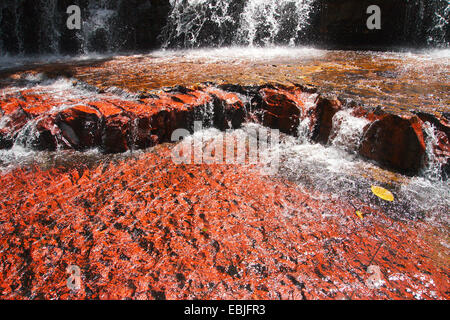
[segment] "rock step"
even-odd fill
[[[204,127],[215,127],[221,130],[238,128],[246,121],[255,122],[291,135],[297,135],[300,123],[308,118],[309,137],[312,141],[324,144],[329,143],[334,117],[339,111],[350,108],[352,116],[367,119],[369,123],[364,129],[363,135],[357,150],[360,155],[390,169],[407,174],[416,175],[426,164],[427,137],[425,128],[433,125],[436,142],[433,147],[434,159],[440,163],[445,177],[449,175],[450,161],[450,126],[447,120],[435,115],[422,113],[401,116],[379,109],[370,109],[345,103],[340,99],[320,94],[317,89],[300,85],[286,86],[276,85],[248,86],[207,84],[193,88],[175,87],[146,96],[138,100],[121,99],[112,95],[99,93],[93,98],[56,98],[49,94],[24,90],[12,96],[0,96],[0,149],[10,149],[15,142],[25,143],[27,147],[39,150],[74,149],[82,151],[92,148],[99,148],[106,153],[118,153],[133,149],[142,149],[166,142],[170,142],[173,131],[182,128],[193,131],[194,121],[202,121]]]

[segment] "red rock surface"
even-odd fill
[[[424,237],[426,226],[419,222],[392,220],[380,210],[373,210],[354,199],[322,200],[321,194],[313,190],[307,192],[286,181],[260,175],[256,168],[230,165],[175,165],[170,158],[170,145],[161,145],[139,156],[114,162],[104,162],[88,167],[82,164],[73,169],[58,167],[47,170],[36,167],[19,168],[1,175],[0,206],[0,297],[4,299],[240,299],[411,299],[449,299],[449,277],[448,262],[440,260],[436,242]],[[81,287],[79,291],[70,290],[65,284],[70,275],[65,271],[70,264],[81,268]],[[380,267],[382,281],[377,289],[366,285],[370,275],[367,270],[371,264]],[[362,220],[356,216],[353,205],[367,214]]]
[[[172,132],[179,128],[191,129],[195,120],[204,120],[206,109],[210,106],[218,111],[211,120],[219,127],[225,129],[229,127],[228,122],[234,127],[238,127],[243,121],[244,115],[243,104],[234,98],[231,93],[226,93],[217,88],[210,88],[205,91],[179,88],[169,92],[160,92],[152,97],[142,99],[138,101],[132,100],[120,99],[109,94],[98,94],[94,98],[84,97],[79,99],[63,98],[56,100],[51,95],[25,90],[16,92],[14,97],[3,95],[1,102],[2,117],[5,122],[4,128],[0,130],[0,149],[10,148],[25,125],[31,121],[37,121],[37,132],[35,140],[30,147],[53,150],[57,148],[81,150],[98,147],[107,153],[123,152],[133,148],[146,148],[155,144],[170,141]],[[66,95],[72,96],[71,90],[67,90]]]
[[[173,131],[180,128],[192,130],[195,121],[202,121],[205,127],[213,126],[220,129],[239,128],[244,121],[255,121],[289,134],[297,135],[300,121],[310,117],[309,129],[312,140],[324,144],[328,142],[333,125],[333,116],[345,107],[338,98],[329,98],[317,93],[315,89],[294,85],[289,87],[268,85],[254,87],[201,85],[191,89],[179,87],[164,91],[158,91],[137,100],[125,99],[106,93],[73,99],[70,91],[61,94],[59,99],[46,92],[36,92],[29,89],[1,96],[2,124],[0,131],[0,148],[10,148],[21,132],[32,120],[31,129],[35,129],[35,135],[29,146],[41,150],[69,149],[82,150],[98,148],[107,153],[118,153],[133,149],[144,149],[156,144],[170,141]],[[425,164],[425,146],[424,121],[434,126],[438,142],[433,151],[445,172],[449,171],[450,148],[449,143],[450,131],[448,122],[431,114],[407,115],[395,115],[382,110],[370,110],[354,104],[349,106],[354,116],[366,118],[372,123],[365,128],[364,137],[358,152],[364,157],[399,172],[416,175]]]
[[[298,86],[269,85],[245,87],[236,85],[179,87],[144,94],[138,99],[97,92],[78,97],[72,92],[79,84],[58,94],[30,89],[0,95],[0,148],[10,148],[25,130],[32,130],[29,147],[41,150],[100,148],[105,153],[117,153],[156,146],[139,156],[87,165],[84,161],[68,167],[53,166],[49,169],[27,166],[0,174],[0,249],[0,297],[6,299],[85,299],[89,298],[136,299],[316,299],[407,298],[449,299],[448,260],[441,257],[440,233],[423,222],[394,220],[382,208],[375,210],[355,199],[320,200],[328,197],[314,190],[305,190],[280,178],[262,176],[255,167],[223,165],[177,165],[171,160],[169,142],[173,130],[180,128],[192,129],[194,120],[223,130],[240,127],[243,121],[255,121],[295,136],[300,121],[309,118],[311,139],[324,144],[329,142],[334,115],[345,107],[340,99],[324,97],[314,89]],[[416,171],[420,169],[426,146],[426,128],[433,124],[438,142],[433,151],[443,164],[449,159],[449,123],[433,115],[401,116],[351,105],[353,116],[367,118],[370,123],[365,129],[360,154],[398,171]],[[82,286],[79,291],[70,290],[66,285],[70,264],[81,267]],[[367,285],[371,264],[380,267],[382,283],[375,289]],[[355,215],[355,207],[367,214],[362,220]]]
[[[438,226],[400,209],[404,203],[382,203],[374,197],[364,202],[343,193],[331,195],[286,181],[281,177],[262,176],[255,166],[213,165],[175,165],[170,156],[172,145],[167,144],[174,129],[185,128],[192,130],[193,122],[200,119],[206,127],[214,126],[222,130],[240,127],[244,121],[254,121],[296,136],[299,122],[308,119],[311,142],[331,143],[336,113],[349,107],[353,116],[367,119],[370,123],[363,129],[361,148],[354,148],[363,156],[396,171],[415,173],[429,161],[424,154],[432,134],[437,140],[432,146],[435,158],[450,177],[450,136],[447,66],[434,59],[400,58],[396,55],[335,51],[310,59],[219,60],[214,62],[182,57],[170,59],[147,56],[120,57],[96,62],[53,64],[0,72],[0,149],[7,149],[27,138],[26,147],[41,150],[99,148],[104,154],[94,161],[87,152],[72,159],[70,151],[51,153],[69,157],[63,164],[51,161],[36,166],[24,164],[0,173],[0,299],[274,299],[449,299],[448,227]],[[81,268],[81,290],[70,290],[67,286],[70,264]],[[380,284],[374,288],[368,284],[373,266],[380,268]],[[329,98],[312,87],[294,85],[292,81],[312,84],[322,91],[339,93],[339,98]],[[375,169],[381,181],[399,178],[391,172],[385,176]],[[377,109],[364,107],[349,99],[359,98]],[[365,214],[363,220],[355,214],[356,208]],[[131,150],[131,155],[109,155]],[[148,149],[136,156],[135,149]],[[22,84],[31,88],[17,90]]]

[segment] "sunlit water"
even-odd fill
[[[161,50],[148,54],[119,56],[90,64],[67,65],[63,68],[72,72],[76,78],[101,88],[121,87],[133,92],[149,91],[163,87],[181,85],[188,86],[203,82],[228,83],[250,85],[269,83],[280,83],[284,84],[299,83],[317,85],[323,92],[332,93],[369,105],[376,106],[380,105],[389,110],[394,110],[398,113],[405,113],[412,110],[449,112],[450,99],[448,93],[450,89],[450,51],[446,49],[416,52],[381,52],[335,51],[320,50],[312,48],[268,47],[228,47],[230,48],[186,50]]]
[[[4,58],[1,95],[31,87],[47,92],[60,99],[80,98],[93,99],[99,94],[93,86],[111,90],[104,94],[113,94],[120,98],[133,99],[133,94],[142,91],[151,91],[165,86],[184,85],[188,86],[205,81],[239,84],[286,83],[303,83],[317,85],[322,92],[331,92],[374,106],[381,105],[397,112],[407,112],[414,109],[431,112],[449,112],[449,84],[450,50],[437,50],[417,52],[359,52],[329,51],[310,48],[293,48],[281,47],[265,48],[251,47],[241,48],[231,47],[218,49],[184,50],[162,50],[143,55],[103,56],[83,56],[75,58],[41,57],[27,60]],[[393,191],[397,199],[395,205],[382,208],[396,218],[426,219],[433,224],[448,227],[448,214],[450,207],[450,186],[437,176],[432,164],[417,177],[405,177],[382,169],[360,158],[356,153],[366,121],[353,117],[344,110],[335,116],[331,142],[326,146],[310,143],[307,136],[300,134],[298,138],[285,136],[279,144],[272,146],[259,165],[264,168],[274,156],[281,160],[275,176],[292,181],[305,190],[312,188],[322,191],[328,200],[335,198],[360,199],[373,206],[379,206],[370,195],[370,185],[375,184],[383,185]],[[96,163],[113,159],[118,156],[106,156],[95,150],[85,153],[62,151],[54,152],[34,152],[19,143],[10,150],[0,151],[0,164],[4,173],[18,166],[36,164],[46,167],[61,165]],[[73,72],[73,78],[47,78],[48,74],[55,66]],[[209,139],[225,134],[213,129],[206,129]],[[145,156],[145,152],[128,152],[122,157]],[[247,127],[233,132],[238,137],[245,138]],[[73,86],[73,80],[82,80],[82,85]],[[430,139],[427,153],[431,155],[432,143]],[[298,129],[301,134],[302,129],[303,122]]]

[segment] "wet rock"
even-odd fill
[[[444,115],[441,116],[423,112],[419,112],[415,113],[422,121],[426,123],[427,122],[431,125],[438,131],[445,135],[450,139],[450,120],[446,119]]]
[[[100,145],[101,137],[101,114],[96,110],[90,107],[82,105],[68,109],[61,112],[57,115],[56,122],[61,131],[63,138],[69,143],[71,147],[77,150],[85,150],[91,148],[97,147]]]
[[[336,98],[319,97],[316,108],[312,111],[312,122],[313,126],[312,139],[317,142],[325,144],[327,143],[333,126],[333,118],[336,113],[342,109],[342,103]]]
[[[131,136],[132,144],[133,149],[143,149],[154,146],[159,143],[159,137],[152,133],[151,118],[144,117],[142,118],[140,117],[133,120],[132,133],[132,138]]]
[[[426,46],[427,42],[426,36],[427,30],[430,26],[431,17],[436,13],[438,5],[438,1],[418,1],[413,3],[405,2],[400,2],[393,0],[375,1],[363,0],[359,1],[349,0],[323,0],[321,5],[322,7],[321,17],[316,28],[319,33],[320,42],[325,45],[332,48],[375,49],[414,45]],[[368,16],[366,13],[368,7],[375,4],[379,6],[383,15],[383,27],[380,29],[368,30],[366,23]]]
[[[354,105],[351,110],[351,114],[356,117],[363,118],[364,118],[372,122],[381,119],[384,115],[388,114],[383,110],[383,108],[379,106],[374,108],[368,108],[357,105]]]
[[[78,164],[64,169],[31,167],[16,168],[1,175],[0,204],[0,245],[5,263],[0,264],[1,295],[5,299],[170,299],[289,299],[381,299],[448,299],[448,270],[444,248],[424,239],[437,230],[430,231],[422,223],[412,220],[394,220],[381,208],[376,209],[355,198],[350,205],[346,198],[335,197],[333,201],[327,201],[332,195],[298,187],[290,182],[264,175],[245,166],[199,165],[173,165],[170,145],[164,144],[147,153],[111,162],[106,160],[82,170]],[[382,271],[383,285],[375,288],[366,287],[368,265],[378,265]],[[66,271],[69,265],[78,265],[81,271],[81,290],[72,290],[66,286],[69,275]],[[355,216],[353,205],[365,212],[363,223]],[[323,212],[333,213],[324,217]]]
[[[36,138],[32,142],[32,146],[33,148],[41,151],[46,150],[52,151],[56,150],[59,144],[58,137],[62,136],[61,135],[60,129],[56,126],[53,117],[47,117],[40,120],[36,123]]]
[[[300,86],[287,87],[281,86],[265,86],[258,93],[259,97],[255,97],[258,104],[259,102],[263,111],[262,116],[262,124],[273,129],[278,129],[284,133],[296,136],[298,133],[298,127],[301,120],[309,117],[311,112],[310,108],[311,100],[315,100],[316,94],[316,89]]]
[[[389,114],[373,122],[366,128],[361,146],[359,152],[363,156],[369,159],[374,160],[383,165],[400,172],[410,174],[417,174],[423,164],[424,156],[426,148],[422,130],[422,126],[423,122],[416,116],[408,117],[402,117],[395,115]]]
[[[105,121],[104,128],[102,134],[101,141],[101,146],[104,151],[108,153],[117,153],[126,152],[129,148],[129,144],[128,140],[130,136],[130,119],[124,116],[120,115],[114,115],[116,116],[108,117]]]
[[[260,91],[263,101],[263,105],[262,107],[265,111],[263,115],[263,125],[275,129],[279,129],[281,132],[289,134],[296,134],[299,123],[303,103],[300,103],[294,99],[294,97],[287,92],[283,90],[265,88]]]
[[[98,148],[107,153],[118,153],[133,149],[143,149],[165,142],[170,142],[174,130],[183,128],[193,133],[195,120],[202,122],[204,128],[215,127],[221,130],[240,127],[244,121],[257,122],[291,135],[297,136],[300,122],[306,120],[308,135],[312,141],[327,144],[333,127],[333,119],[338,111],[348,108],[352,116],[366,119],[372,123],[365,130],[359,153],[363,156],[396,171],[415,174],[427,163],[424,154],[425,146],[423,130],[423,122],[433,126],[437,142],[433,148],[436,161],[440,163],[444,172],[448,171],[450,155],[449,145],[450,135],[448,119],[419,111],[416,116],[400,116],[391,114],[382,108],[365,108],[351,101],[345,101],[318,93],[315,87],[273,85],[255,86],[225,85],[217,86],[210,83],[188,88],[179,86],[146,94],[136,101],[128,97],[119,98],[109,93],[96,93],[95,100],[91,97],[71,99],[56,98],[49,94],[35,92],[31,89],[22,91],[17,97],[8,97],[1,100],[2,124],[0,135],[0,148],[10,148],[19,136],[37,135],[27,142],[27,146],[39,150],[53,150],[60,148],[82,150]],[[67,108],[65,104],[75,105]],[[24,128],[29,131],[20,133]]]
[[[11,102],[5,103],[2,106],[3,115],[0,119],[2,122],[2,127],[4,127],[0,129],[0,149],[8,149],[12,147],[16,138],[18,134],[24,127],[30,119],[27,113],[22,109],[23,103],[16,101]]]
[[[244,104],[240,98],[236,93],[232,92],[227,92],[217,88],[212,87],[208,87],[203,90],[210,94],[214,97],[214,117],[213,121],[215,127],[221,130],[232,129],[240,128],[245,119],[245,113]]]

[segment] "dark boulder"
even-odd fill
[[[422,126],[423,122],[416,116],[408,117],[404,118],[396,115],[389,114],[378,120],[370,124],[365,131],[362,143],[359,152],[362,156],[375,161],[389,168],[403,173],[412,175],[417,174],[422,167],[426,148],[422,130]]]

